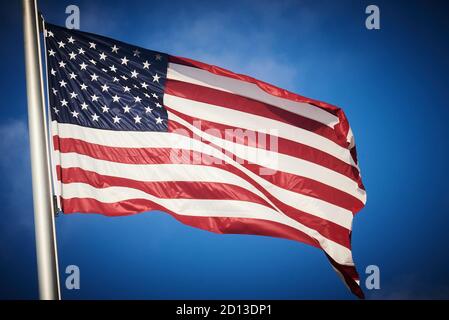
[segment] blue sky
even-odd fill
[[[254,76],[298,93],[344,107],[355,134],[364,182],[368,192],[368,204],[356,217],[353,228],[353,253],[363,280],[365,267],[374,263],[381,268],[381,290],[364,291],[369,299],[426,298],[449,298],[449,190],[447,186],[449,94],[448,5],[441,1],[431,5],[426,1],[199,1],[41,1],[40,8],[49,22],[64,25],[66,5],[77,4],[81,11],[81,29],[156,50],[200,60]],[[63,280],[65,266],[75,264],[81,268],[81,290],[75,291],[62,290],[65,299],[150,299],[154,298],[171,299],[221,298],[238,299],[353,299],[319,250],[291,241],[266,237],[235,235],[217,235],[182,225],[165,213],[153,212],[129,217],[111,218],[92,215],[61,216],[56,220],[61,274]],[[0,199],[2,204],[0,228],[0,298],[37,298],[34,235],[25,88],[20,1],[5,1],[0,4],[0,33],[3,44],[0,56],[2,113],[0,119]],[[381,31],[369,31],[364,27],[365,7],[376,3],[381,9]]]

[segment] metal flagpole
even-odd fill
[[[48,147],[47,137],[43,87],[39,32],[39,21],[36,0],[22,0],[23,10],[24,43],[25,53],[26,75],[27,90],[29,131],[33,194],[34,216],[36,243],[37,263],[40,300],[60,300],[60,294],[54,218],[51,186],[49,176],[50,172],[47,145]]]

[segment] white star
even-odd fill
[[[142,84],[141,82],[141,86],[145,89],[147,89],[148,85],[148,83],[147,85],[144,81]]]
[[[156,73],[153,77],[153,82],[155,82],[159,83],[160,75],[159,77]]]
[[[49,55],[50,56],[55,56],[55,51],[51,49],[48,51]]]
[[[71,111],[72,117],[77,118],[78,118],[79,113],[75,111],[73,111],[72,113]]]
[[[64,48],[65,47],[65,43],[63,41],[59,41],[61,42],[58,42],[59,48]]]
[[[150,113],[154,110],[152,108],[148,107],[146,107],[145,110],[146,113]]]
[[[143,119],[137,115],[138,116],[134,117],[135,123],[138,124],[136,123],[141,123],[141,119]]]
[[[93,59],[89,60],[93,65],[96,65],[97,62]]]
[[[121,118],[120,118],[116,115],[113,119],[114,123],[120,123]]]
[[[81,70],[86,70],[87,66],[83,61],[80,65]]]
[[[66,64],[65,62],[61,61],[59,63],[59,67],[61,68],[65,68]]]
[[[156,60],[161,61],[162,57],[160,54],[157,54],[155,57]]]
[[[90,44],[89,48],[92,49],[96,49],[96,44],[93,42],[89,42],[89,46]]]
[[[135,102],[141,102],[141,98],[138,96],[137,96],[133,99],[135,99]]]
[[[61,106],[67,106],[68,104],[68,102],[64,99],[62,100],[61,101]]]
[[[119,82],[119,79],[115,77],[113,78],[113,82]]]
[[[99,117],[95,112],[92,116],[92,120],[94,121],[98,121]]]
[[[53,107],[53,109],[56,115],[57,113],[58,115],[59,111],[56,107]]]
[[[113,53],[117,53],[119,49],[115,44],[111,49]]]
[[[127,86],[122,87],[124,88],[124,92],[130,92],[131,89]]]
[[[129,113],[131,108],[127,105],[124,107],[123,106],[124,112],[125,113]]]
[[[109,111],[109,108],[107,106],[103,106],[102,108],[102,112],[105,113]]]
[[[52,31],[48,30],[47,32],[47,36],[50,37],[54,37],[54,35]]]
[[[121,59],[121,64],[123,65],[127,65],[128,61],[129,61],[126,57],[126,56]]]
[[[156,107],[161,108],[162,108],[162,105],[158,102],[157,104],[156,102]]]
[[[68,42],[72,44],[75,42],[75,41],[72,36],[69,38],[68,37]]]
[[[64,80],[60,80],[62,81],[59,81],[61,87],[66,87],[66,83],[67,84]]]
[[[116,72],[117,68],[113,65],[108,68],[113,72]]]
[[[107,69],[103,68],[101,70],[106,73],[108,72]]]
[[[84,55],[85,54],[85,50],[83,48],[79,48],[78,50],[79,54],[83,54]]]
[[[76,53],[72,52],[70,54],[69,52],[70,60],[71,60],[75,59],[77,55]]]
[[[88,108],[88,104],[84,102],[81,104],[81,109],[83,110],[87,110]]]
[[[52,87],[52,91],[54,95],[57,95],[58,90],[57,90],[53,88]]]
[[[120,77],[125,80],[129,80],[127,79],[129,78],[123,75]]]
[[[91,75],[91,81],[97,81],[98,77],[99,76],[94,73],[95,74]]]
[[[76,79],[77,75],[73,72],[72,72],[69,74],[70,78],[71,79]]]
[[[152,97],[147,93],[144,93],[145,97],[150,98]]]
[[[156,99],[158,99],[158,95],[154,93],[152,93],[152,97]]]
[[[87,88],[87,84],[86,86],[83,82],[83,84],[81,84],[81,90],[86,90]]]
[[[131,73],[131,78],[137,78],[137,76],[139,73],[135,70],[134,69]]]
[[[73,92],[71,93],[70,94],[70,95],[72,99],[77,98],[78,94],[74,92]]]
[[[157,117],[156,120],[156,124],[161,124],[163,121],[163,119],[159,117]]]
[[[91,98],[93,102],[98,101],[99,97],[94,94],[94,95],[91,96]]]
[[[106,60],[106,56],[107,57],[104,53],[103,51],[100,55],[100,60]]]
[[[137,49],[133,51],[134,55],[135,56],[140,57],[140,51]]]
[[[143,68],[145,69],[149,69],[149,67],[151,64],[147,61],[146,60],[143,64]]]
[[[56,72],[52,67],[51,72],[52,76],[55,76],[56,74]]]
[[[109,88],[109,86],[107,86],[106,82],[102,87],[101,85],[102,91],[103,92],[107,91],[105,92],[107,92]]]
[[[119,102],[120,98],[120,97],[116,95],[111,98],[113,98],[113,102]]]

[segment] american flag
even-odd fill
[[[350,289],[359,297],[363,296],[351,252],[351,232],[353,216],[366,204],[366,194],[360,175],[353,136],[346,117],[340,108],[298,95],[253,78],[200,62],[149,50],[97,35],[46,24],[45,29],[47,70],[53,150],[52,157],[58,203],[64,213],[97,213],[110,216],[120,216],[155,210],[167,212],[183,223],[213,232],[263,235],[296,240],[322,249]]]

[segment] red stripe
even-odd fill
[[[172,163],[171,153],[173,149],[151,149],[115,148],[92,144],[79,140],[74,139],[62,138],[59,147],[60,152],[65,153],[74,152],[102,160],[131,164],[157,164]],[[217,162],[219,159],[210,158],[211,161],[202,165],[216,167],[232,173],[251,183],[255,188],[261,192],[280,209],[291,218],[310,228],[317,230],[325,237],[349,248],[350,244],[349,237],[349,230],[330,221],[325,220],[285,204],[269,193],[252,179],[242,172],[231,165]],[[67,175],[66,182],[74,182],[80,179],[85,179],[77,182],[83,182],[91,184],[96,187],[100,187],[104,184],[114,185],[114,183],[121,183],[118,185],[128,186],[126,179],[104,176],[96,174],[90,179],[83,178],[82,176],[75,176]],[[178,163],[192,164],[192,159],[201,159],[201,154],[197,153],[181,153],[184,157],[181,156]],[[177,198],[175,190],[166,185],[166,192],[170,192],[167,198]],[[185,189],[184,192],[189,193],[190,184],[193,185],[198,182],[189,182],[184,185]],[[136,184],[135,188],[147,192],[143,186],[139,187],[137,182],[128,181],[132,184]],[[214,197],[213,192],[204,190],[204,192],[210,192],[210,198]],[[60,172],[62,169],[58,166],[56,171]],[[59,172],[59,179],[63,175]],[[257,196],[251,192],[255,198]]]
[[[271,209],[275,210],[268,202],[250,191],[239,186],[224,183],[193,181],[195,182],[185,181],[154,181],[148,182],[135,180],[119,177],[104,175],[78,168],[61,168],[58,180],[65,184],[72,183],[85,183],[97,188],[106,188],[114,186],[125,187],[136,189],[162,199],[203,199],[226,200],[233,200],[246,201],[261,204]]]
[[[185,224],[211,232],[223,234],[244,234],[268,236],[289,239],[305,243],[319,248],[319,242],[298,230],[279,223],[266,220],[245,218],[213,217],[186,216],[177,214],[149,200],[141,199],[132,199],[124,201],[112,203],[104,203],[94,199],[86,198],[73,198],[71,199],[63,199],[64,209],[64,213],[70,214],[75,212],[80,213],[97,213],[108,216],[119,216],[132,215],[138,213],[155,210],[167,212],[179,221]]]
[[[184,98],[226,108],[259,116],[274,120],[297,127],[307,130],[324,137],[343,147],[347,146],[346,140],[342,141],[338,139],[333,129],[319,122],[279,108],[248,98],[231,93],[218,90],[202,86],[174,80],[167,79],[165,87],[165,93]]]
[[[266,168],[256,164],[250,164],[245,160],[239,158],[230,152],[226,152],[227,156],[231,156],[236,161],[262,178],[271,182],[283,188],[302,194],[314,197],[342,207],[355,213],[359,211],[365,205],[359,199],[345,192],[315,180],[284,172],[278,170],[273,172],[271,175],[260,175],[261,170],[266,170]],[[221,151],[222,148],[213,144],[203,140],[199,137],[191,132],[191,130],[179,123],[173,120],[170,120],[169,125],[169,131],[178,133],[187,132],[190,138],[200,141],[213,147]],[[187,121],[188,117],[177,112],[177,115]]]
[[[321,101],[305,97],[288,91],[265,82],[243,74],[238,74],[226,69],[213,65],[208,64],[195,60],[182,57],[173,56],[169,56],[169,62],[192,67],[208,71],[213,74],[247,82],[255,84],[264,91],[274,96],[282,97],[282,98],[298,102],[306,103],[310,103],[315,105],[319,105],[319,107],[333,114],[338,110],[338,107],[332,105]]]
[[[325,253],[330,262],[334,267],[336,269],[340,272],[344,279],[344,281],[347,285],[353,294],[354,294],[361,299],[365,299],[364,294],[361,288],[357,282],[355,281],[360,279],[360,278],[355,267],[356,266],[348,266],[339,264],[334,260],[327,254]]]
[[[192,125],[203,131],[208,130],[207,133],[219,138],[224,138],[229,141],[244,145],[262,148],[269,151],[271,146],[271,141],[277,141],[277,149],[275,152],[312,162],[337,172],[351,179],[357,183],[360,188],[364,190],[364,186],[357,168],[325,152],[315,148],[286,139],[279,137],[273,137],[267,133],[262,139],[266,141],[266,146],[260,144],[258,140],[257,132],[244,129],[245,135],[230,135],[230,133],[241,128],[200,119],[192,117],[174,110],[168,106],[164,106],[168,110]],[[177,124],[171,120],[169,123],[169,133],[179,129]],[[197,127],[199,123],[202,127]]]
[[[74,198],[70,199],[62,199],[63,208],[65,214],[82,213],[98,213],[110,217],[131,215],[148,211],[156,210],[166,212],[182,223],[200,229],[220,234],[242,234],[268,236],[292,240],[304,243],[315,247],[320,248],[319,243],[314,239],[298,230],[279,223],[260,219],[217,217],[209,217],[189,216],[179,215],[149,200],[141,199],[134,199],[113,203],[104,203],[94,199],[86,198]],[[343,276],[345,281],[353,293],[359,297],[364,298],[363,292],[354,280],[359,278],[354,266],[344,266],[337,263],[326,254],[332,264]]]
[[[104,146],[85,142],[81,140],[69,138],[61,138],[53,136],[55,149],[65,153],[74,152],[92,157],[97,159],[115,162],[133,164],[162,164],[167,163],[204,165],[216,167],[232,173],[247,181],[269,197],[277,200],[249,176],[232,165],[212,156],[189,150],[166,148],[124,148]],[[283,188],[302,194],[318,198],[346,209],[354,213],[359,211],[363,207],[363,203],[354,197],[344,192],[313,180],[282,172],[275,172],[273,175],[261,177]],[[264,167],[253,164],[245,164],[244,166],[249,170],[258,175]],[[181,128],[186,130],[186,133],[191,133],[188,129],[176,123]],[[235,160],[243,164],[243,161],[234,156]],[[213,147],[216,147],[211,143],[203,142]],[[173,120],[171,125],[175,125]]]
[[[204,230],[220,234],[242,234],[268,236],[297,241],[319,248],[321,247],[316,240],[298,230],[279,223],[260,219],[240,218],[218,217],[209,217],[189,216],[179,215],[149,200],[141,199],[132,199],[124,201],[112,203],[104,203],[95,199],[87,198],[74,198],[70,199],[62,199],[63,209],[65,214],[81,213],[98,213],[110,217],[131,215],[148,211],[162,211],[168,213],[183,224]],[[327,255],[333,266],[342,273],[345,281],[353,293],[363,299],[363,293],[360,288],[354,280],[359,278],[355,268],[338,264],[331,258]]]
[[[349,124],[343,110],[335,106],[325,102],[305,97],[265,82],[246,75],[238,74],[220,67],[208,64],[191,59],[173,56],[169,56],[169,62],[189,66],[208,71],[214,74],[243,81],[254,84],[264,91],[274,96],[275,96],[297,102],[307,103],[318,107],[338,117],[339,118],[339,122],[334,128],[341,141],[345,141],[349,130]]]

